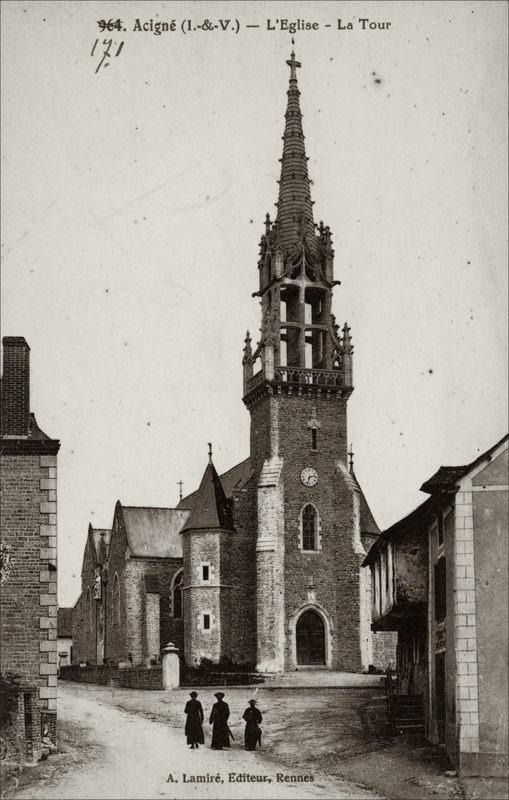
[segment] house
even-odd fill
[[[3,371],[1,387],[1,423],[0,462],[1,472],[2,574],[0,638],[2,660],[2,689],[6,686],[3,679],[14,679],[18,689],[13,691],[13,712],[9,730],[2,732],[2,736],[12,747],[12,758],[33,763],[41,756],[43,750],[42,739],[46,732],[54,744],[56,737],[57,690],[57,457],[60,442],[48,436],[40,429],[30,408],[30,349],[24,337],[3,337]]]
[[[508,775],[508,506],[508,440],[506,436],[470,463],[462,466],[443,466],[420,487],[430,497],[413,512],[382,533],[370,550],[364,564],[370,568],[373,589],[372,629],[398,631],[397,657],[398,691],[402,696],[422,696],[426,734],[431,742],[444,744],[453,764],[465,775]]]

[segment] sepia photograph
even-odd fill
[[[501,800],[509,797],[508,702],[508,211],[507,128],[508,4],[500,0],[300,0],[1,0],[1,289],[0,798],[7,800],[226,800],[235,798],[335,800]]]

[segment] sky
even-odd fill
[[[185,494],[197,488],[207,461],[207,442],[211,441],[219,473],[248,456],[249,415],[242,403],[242,347],[247,328],[257,341],[260,323],[257,259],[265,212],[275,212],[292,35],[275,20],[317,22],[319,27],[294,33],[315,218],[331,226],[335,251],[334,310],[338,323],[349,322],[354,342],[354,392],[349,401],[349,438],[355,453],[355,471],[380,527],[387,527],[425,499],[418,487],[442,464],[467,464],[507,432],[507,240],[506,71],[507,5],[497,2],[186,2],[108,3],[108,19],[121,19],[126,31],[99,32],[106,6],[93,2],[14,2],[2,3],[2,335],[24,335],[31,348],[31,406],[43,431],[61,441],[58,480],[59,602],[72,605],[80,592],[81,563],[88,525],[110,527],[117,498],[127,505],[175,507],[182,479]],[[137,21],[176,21],[176,30],[160,34],[134,30]],[[392,24],[363,31],[359,18]],[[96,70],[110,37],[109,65]],[[182,32],[186,18],[196,30]],[[233,20],[223,32],[218,20]],[[205,19],[219,27],[206,31]]]

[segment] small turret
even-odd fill
[[[350,328],[346,321],[342,330],[342,337],[341,341],[342,349],[343,372],[344,386],[347,388],[353,387],[353,346],[351,342]]]
[[[243,357],[242,361],[243,369],[243,390],[244,396],[247,392],[248,383],[253,375],[253,362],[251,340],[249,329],[244,340],[245,344],[243,351]]]

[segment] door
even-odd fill
[[[325,651],[325,625],[320,615],[316,612],[310,609],[301,615],[297,623],[296,630],[297,658],[297,664],[304,666],[317,666],[326,664]]]

